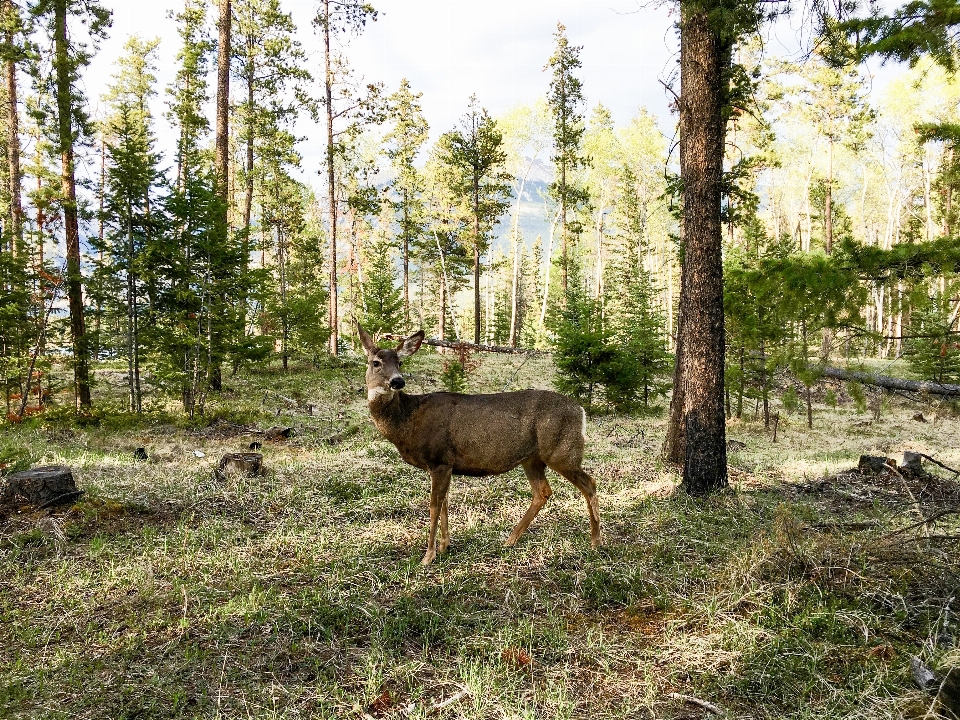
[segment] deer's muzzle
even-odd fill
[[[396,376],[390,379],[390,388],[393,390],[399,390],[405,387],[405,380],[400,376]]]

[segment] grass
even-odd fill
[[[957,516],[942,517],[925,540],[919,528],[891,535],[935,510],[960,504],[958,485],[949,479],[907,480],[921,507],[912,506],[899,478],[850,474],[860,453],[889,454],[918,449],[953,467],[960,467],[960,424],[946,409],[892,400],[877,421],[847,404],[815,407],[815,428],[808,431],[802,411],[782,419],[776,445],[759,422],[730,420],[728,435],[746,445],[730,454],[732,489],[699,501],[677,491],[678,472],[657,460],[665,419],[604,416],[589,420],[587,463],[599,482],[605,545],[591,551],[586,510],[575,488],[555,477],[551,501],[515,548],[504,550],[502,542],[529,502],[529,487],[519,470],[497,478],[456,478],[451,493],[452,550],[427,569],[418,565],[426,542],[428,481],[423,473],[403,464],[367,418],[359,363],[318,370],[264,371],[233,379],[203,422],[185,423],[172,407],[159,407],[143,421],[108,413],[85,427],[57,414],[0,430],[0,459],[71,465],[86,495],[74,506],[39,512],[17,507],[0,510],[0,716],[31,718],[364,718],[696,718],[707,712],[670,694],[701,697],[736,717],[779,718],[923,717],[932,700],[912,685],[908,659],[915,654],[939,670],[957,662],[949,603],[958,585],[957,535]],[[294,425],[291,441],[263,445],[266,476],[216,481],[211,473],[222,452],[244,450],[253,438],[237,424]],[[471,391],[550,386],[550,359],[492,357],[470,379]],[[438,388],[440,358],[426,352],[407,367],[412,393]],[[131,451],[146,446],[150,460],[136,463]],[[934,422],[912,421],[918,409]]]

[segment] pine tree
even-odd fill
[[[144,305],[144,290],[146,285],[153,287],[149,254],[161,228],[154,198],[160,179],[159,156],[154,150],[155,141],[149,104],[150,98],[155,95],[155,57],[159,39],[146,41],[134,35],[125,45],[126,55],[120,59],[117,72],[105,98],[109,111],[103,130],[109,160],[104,191],[104,209],[102,219],[105,229],[105,249],[111,258],[104,270],[114,277],[123,276],[126,284],[124,296],[120,300],[126,320],[125,354],[128,364],[129,406],[132,412],[141,413],[142,397],[140,376],[142,335],[141,326],[149,311]]]
[[[415,243],[423,232],[424,208],[421,196],[423,189],[423,178],[413,162],[429,135],[429,126],[423,115],[419,102],[422,93],[412,94],[408,80],[403,79],[399,89],[387,99],[394,128],[384,139],[388,144],[387,155],[391,160],[396,177],[392,185],[394,199],[390,201],[397,215],[400,234],[403,270],[402,275],[404,324],[405,329],[410,329],[409,266],[411,245]]]
[[[34,81],[40,85],[53,85],[55,106],[43,108],[44,116],[55,119],[56,135],[53,139],[61,164],[60,202],[62,207],[67,261],[67,290],[73,351],[74,383],[77,411],[85,410],[91,406],[89,362],[89,340],[85,327],[80,250],[79,209],[76,187],[75,153],[78,142],[92,134],[81,91],[77,88],[82,70],[87,66],[111,23],[110,12],[96,3],[85,0],[40,0],[31,7],[31,12],[44,30],[53,61],[53,76],[44,76],[36,65],[33,69]],[[76,25],[82,25],[91,43],[82,43]]]
[[[558,23],[556,34],[556,48],[546,67],[552,74],[547,99],[553,117],[554,133],[554,149],[552,158],[555,171],[555,177],[549,188],[551,197],[558,204],[561,236],[561,285],[564,297],[568,289],[568,282],[570,246],[577,240],[583,226],[576,218],[577,213],[589,202],[588,192],[577,181],[576,172],[587,166],[590,161],[583,153],[584,118],[580,108],[584,103],[581,81],[574,75],[574,71],[581,67],[579,56],[582,46],[571,46],[565,34],[567,28]]]
[[[249,235],[257,174],[256,162],[261,153],[261,147],[273,143],[279,131],[288,131],[301,112],[314,110],[313,103],[306,93],[305,86],[312,78],[304,66],[306,56],[299,42],[294,39],[296,28],[290,14],[282,11],[279,0],[236,0],[233,5],[235,19],[232,30],[233,56],[238,67],[235,72],[242,85],[243,101],[238,105],[239,131],[245,153],[241,174],[244,185],[242,228]]]
[[[344,41],[347,36],[360,33],[368,22],[376,21],[378,14],[372,5],[361,0],[321,0],[313,22],[323,36],[324,56],[324,94],[322,100],[326,122],[326,145],[325,166],[327,186],[328,235],[329,251],[328,319],[330,327],[329,350],[332,355],[337,355],[339,338],[337,230],[339,190],[335,171],[338,157],[344,149],[345,141],[356,128],[353,122],[367,114],[378,115],[374,106],[379,96],[379,86],[368,86],[368,97],[359,97],[354,94],[346,58],[336,52],[335,43]],[[351,121],[346,129],[336,130],[335,120]],[[337,95],[337,108],[334,100]]]
[[[385,239],[365,248],[365,257],[366,279],[360,323],[369,333],[394,332],[404,324],[402,290],[397,284],[398,279],[396,270],[392,244]]]
[[[459,128],[444,134],[438,142],[438,157],[446,184],[470,220],[470,241],[472,246],[474,285],[474,342],[479,344],[481,340],[480,276],[480,258],[488,249],[493,228],[509,206],[510,191],[509,177],[503,168],[506,157],[503,147],[502,135],[485,109],[479,107],[476,96],[472,96],[468,110],[461,120]]]

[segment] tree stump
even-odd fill
[[[228,453],[223,456],[214,472],[215,478],[221,481],[232,475],[242,475],[255,476],[264,474],[262,462],[262,454],[258,453],[246,452],[248,453]]]
[[[2,499],[9,502],[19,497],[40,509],[70,502],[81,496],[84,491],[78,490],[71,469],[66,466],[45,466],[9,475]]]
[[[925,475],[922,465],[923,458],[921,454],[909,451],[905,451],[903,455],[903,460],[901,469],[917,475]]]
[[[892,459],[881,456],[877,456],[861,455],[858,464],[858,469],[860,473],[867,474],[876,474],[884,471],[889,467],[896,468],[896,461]]]

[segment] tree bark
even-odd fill
[[[680,155],[684,205],[683,229],[684,241],[684,263],[681,296],[681,345],[678,376],[682,396],[682,415],[684,442],[684,486],[690,494],[705,494],[727,485],[724,400],[724,332],[722,258],[721,253],[722,231],[720,219],[724,136],[723,102],[725,98],[724,85],[732,47],[722,40],[719,28],[712,23],[707,7],[699,3],[683,3],[681,7],[681,50]]]
[[[61,158],[61,186],[66,247],[68,300],[74,360],[74,382],[76,407],[78,411],[91,406],[88,360],[88,339],[85,332],[79,232],[74,161],[74,139],[72,129],[73,94],[70,79],[71,73],[66,22],[67,0],[57,0],[54,4],[55,42],[54,70],[57,84],[58,127]]]
[[[229,88],[231,45],[231,0],[219,0],[217,79],[215,157],[215,169],[217,177],[217,191],[223,204],[221,222],[225,230],[227,220],[226,216],[228,195],[229,150]]]
[[[22,213],[19,126],[17,76],[16,62],[13,56],[14,34],[9,28],[5,38],[11,54],[6,63],[6,76],[8,96],[7,123],[8,163],[10,201],[10,226],[12,250],[14,255],[19,252],[22,245]],[[12,23],[12,17],[15,8],[12,0],[4,0],[3,9],[8,23]]]
[[[229,154],[229,87],[231,52],[231,25],[232,17],[231,0],[219,0],[217,79],[215,149],[216,190],[220,203],[216,220],[219,241],[226,245],[229,232],[228,218],[229,214],[230,159]],[[209,384],[212,389],[220,390],[222,386],[220,347],[213,347],[215,342],[220,345],[211,329],[208,335]],[[222,322],[226,320],[227,309],[223,297],[212,296],[213,303],[221,305],[218,320]]]

